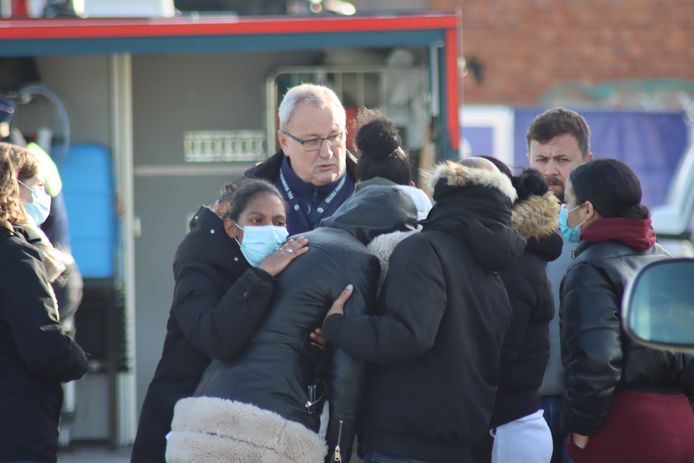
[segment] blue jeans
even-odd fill
[[[424,461],[420,460],[413,459],[405,457],[401,457],[387,454],[377,453],[365,453],[364,463],[429,463]]]
[[[549,427],[552,434],[553,444],[553,453],[551,463],[573,463],[566,450],[566,444],[568,435],[561,425],[562,419],[561,415],[562,409],[562,395],[554,395],[550,396],[541,396],[541,408],[545,411],[543,415]]]

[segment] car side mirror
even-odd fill
[[[694,353],[694,258],[678,258],[658,261],[649,264],[640,269],[625,289],[622,312],[623,326],[628,335],[638,343],[654,349]]]

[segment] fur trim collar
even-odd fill
[[[379,259],[381,271],[379,278],[379,289],[380,289],[384,281],[388,271],[389,259],[396,246],[406,238],[417,232],[418,231],[410,231],[406,232],[400,231],[380,235],[371,241],[367,247],[368,251]]]
[[[430,172],[428,182],[430,190],[433,192],[438,181],[445,178],[449,187],[475,185],[497,189],[507,197],[513,203],[517,198],[517,194],[509,178],[501,172],[465,166],[453,161],[448,161],[439,164]]]
[[[559,201],[552,191],[549,191],[542,196],[531,196],[527,200],[514,204],[512,215],[512,226],[516,230],[526,239],[534,238],[539,239],[549,235],[557,230],[560,205]]]
[[[207,462],[252,463],[323,463],[327,448],[323,440],[315,433],[298,423],[286,419],[277,414],[252,405],[224,399],[207,397],[194,397],[179,400],[175,406],[172,429],[167,438],[166,461],[170,463],[203,463]]]

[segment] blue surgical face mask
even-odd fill
[[[580,227],[585,221],[585,220],[576,226],[571,228],[568,224],[568,219],[569,213],[583,206],[582,204],[569,210],[565,204],[561,206],[558,220],[561,234],[565,240],[576,243],[580,242],[580,234],[581,232]]]
[[[281,247],[288,237],[288,232],[286,227],[270,225],[264,226],[248,226],[242,227],[237,224],[235,225],[244,232],[242,241],[239,245],[242,253],[250,265],[255,267],[259,265],[261,261]]]
[[[43,187],[37,187],[32,188],[20,181],[18,182],[32,192],[32,202],[25,202],[24,205],[25,210],[37,225],[43,224],[49,216],[51,204],[51,198]]]

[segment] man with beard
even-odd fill
[[[565,184],[572,170],[582,163],[592,159],[589,142],[590,130],[584,118],[576,112],[558,107],[549,109],[537,116],[530,125],[526,136],[530,166],[540,171],[551,189],[563,204],[564,201]],[[575,245],[565,240],[561,257],[547,265],[547,273],[550,280],[556,310],[555,315],[549,326],[550,356],[540,391],[545,418],[552,432],[554,442],[553,463],[570,461],[564,449],[565,431],[560,428],[560,416],[562,396],[564,391],[563,370],[560,353],[559,306],[559,295],[560,283],[571,262],[571,254]]]

